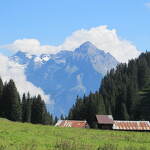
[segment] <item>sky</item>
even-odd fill
[[[58,45],[64,42],[65,38],[72,34],[72,32],[82,29],[88,29],[99,26],[103,25],[107,25],[109,29],[116,29],[119,36],[124,39],[131,41],[139,50],[144,51],[147,49],[150,49],[150,11],[150,0],[86,0],[20,0],[0,0],[0,19],[1,17],[0,26],[0,45],[5,45],[11,43],[17,39],[32,38],[37,39],[44,45]],[[4,52],[8,55],[10,53]],[[1,51],[5,51],[2,48]]]
[[[3,78],[5,80],[12,78],[16,81],[21,92],[25,92],[22,86],[26,86],[33,91],[40,93],[46,97],[50,97],[50,95],[45,95],[41,88],[35,86],[28,82],[24,73],[24,68],[18,64],[12,62],[7,58],[19,50],[33,54],[50,53],[56,53],[63,49],[69,50],[73,50],[86,41],[90,41],[100,49],[102,49],[110,53],[120,62],[127,62],[129,59],[137,57],[142,51],[150,50],[150,0],[0,0],[0,70],[0,74]],[[17,79],[18,75],[20,78],[20,82]],[[5,66],[1,67],[2,66],[5,62]],[[24,83],[21,83],[23,79]]]

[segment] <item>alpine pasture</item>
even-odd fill
[[[135,132],[115,131],[90,129],[68,128],[56,127],[52,126],[36,125],[25,123],[12,122],[5,119],[0,119],[0,150],[149,150],[150,148],[150,132]]]

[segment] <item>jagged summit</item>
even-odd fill
[[[88,41],[84,42],[84,43],[79,46],[81,47],[95,47],[96,49],[96,46],[89,41]]]
[[[88,41],[86,42],[81,45],[79,46],[81,47],[76,48],[75,51],[76,54],[79,55],[92,57],[98,55],[100,55],[104,57],[108,56],[109,54],[104,51],[105,50],[98,49],[95,45]],[[113,57],[111,54],[110,57]]]
[[[89,50],[95,50],[93,51],[97,50],[97,47],[93,44],[90,42],[88,41],[82,44],[77,48],[74,50],[77,52],[83,52],[81,53],[85,52],[89,52]]]

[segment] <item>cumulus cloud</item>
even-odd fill
[[[149,8],[150,8],[150,2],[146,2],[148,3],[145,3],[145,6]]]
[[[21,95],[24,93],[30,92],[31,95],[34,96],[38,94],[40,94],[44,100],[45,100],[46,104],[51,104],[54,102],[51,99],[50,95],[46,95],[41,88],[39,88],[33,85],[31,82],[27,81],[26,77],[24,73],[24,66],[21,65],[13,61],[9,60],[9,58],[1,54],[0,55],[0,76],[2,77],[3,81],[10,81],[8,80],[13,79],[15,82],[17,88]]]
[[[5,46],[2,46],[8,49],[16,51],[21,50],[19,51],[27,52],[33,54],[51,53],[56,53],[60,51],[61,50],[73,50],[78,47],[83,43],[87,41],[89,41],[91,42],[98,48],[105,51],[105,52],[109,52],[111,54],[120,62],[126,62],[130,59],[137,57],[140,53],[134,45],[130,42],[126,40],[121,39],[117,34],[117,31],[114,29],[108,29],[108,27],[106,26],[100,26],[92,28],[85,30],[87,29],[76,30],[78,31],[73,32],[70,36],[66,38],[63,44],[57,46],[45,45],[41,45],[39,41],[36,39],[22,39],[14,41],[13,43]]]
[[[118,61],[123,62],[127,62],[129,59],[137,57],[140,53],[135,46],[128,41],[127,40],[123,40],[119,38],[115,29],[110,30],[110,29],[107,28],[107,26],[101,26],[93,28],[92,28],[88,30],[83,29],[75,32],[69,37],[67,38],[61,48],[68,49],[66,48],[73,49],[78,46],[84,42],[89,41],[93,43],[96,47],[105,51],[106,52],[108,52],[114,56]]]
[[[26,52],[31,54],[35,54],[50,53],[55,53],[56,49],[56,47],[55,46],[43,45],[42,45],[39,43],[41,42],[36,39],[18,39],[20,40],[16,40],[11,44],[3,46],[0,47],[3,48],[4,48],[12,50],[15,52],[18,51]]]

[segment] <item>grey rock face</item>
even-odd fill
[[[55,101],[55,103],[52,110],[47,106],[54,114],[58,115],[62,114],[66,114],[75,101],[77,96],[81,96],[86,95],[90,93],[90,91],[94,92],[96,90],[100,87],[101,80],[104,75],[112,68],[116,66],[118,62],[112,55],[96,48],[91,42],[84,43],[78,48],[73,51],[62,51],[56,54],[44,54],[39,56],[31,55],[22,52],[18,52],[10,58],[22,64],[26,65],[26,69],[25,74],[26,72],[27,79],[35,85],[43,89],[46,94],[50,94]]]

